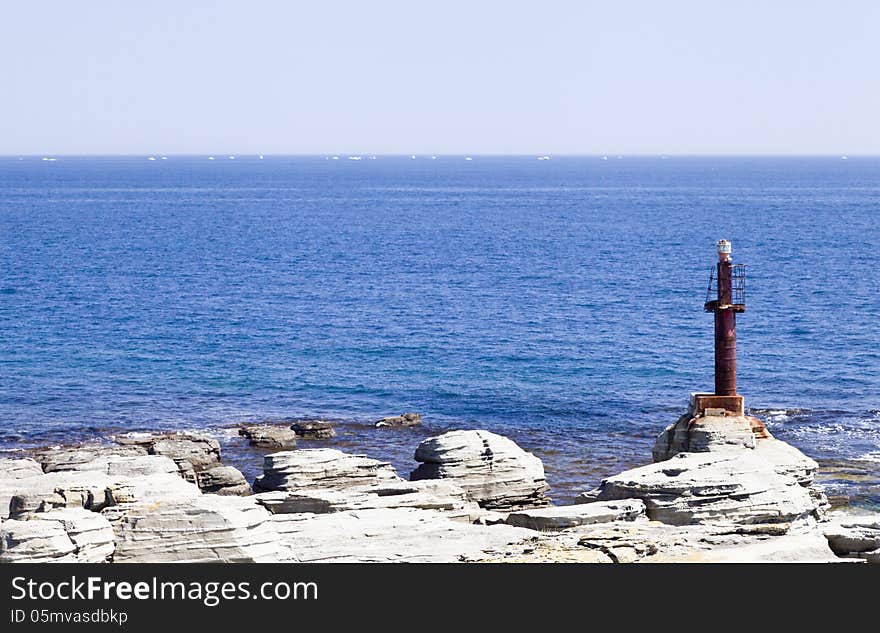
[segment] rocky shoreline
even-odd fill
[[[816,478],[817,463],[793,447],[772,437],[758,420],[747,416],[686,414],[658,436],[651,463],[605,478],[597,488],[583,491],[572,505],[551,505],[542,461],[507,438],[484,430],[451,431],[425,439],[415,447],[412,471],[405,477],[386,462],[328,447],[308,448],[310,439],[332,440],[336,432],[327,420],[241,426],[239,433],[254,447],[275,451],[265,455],[262,474],[250,482],[234,467],[223,463],[217,439],[188,432],[110,436],[103,442],[34,451],[26,457],[0,459],[0,562],[598,562],[720,562],[727,561],[880,562],[880,515],[833,512]],[[421,415],[409,413],[376,421],[376,434],[420,424]]]

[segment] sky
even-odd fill
[[[152,0],[147,2],[45,1],[0,3],[0,154],[398,153],[467,154],[880,154],[880,3],[875,0],[798,1],[564,0],[261,1]]]

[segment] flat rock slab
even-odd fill
[[[599,500],[640,499],[645,502],[648,518],[675,525],[706,523],[752,524],[757,523],[789,523],[814,518],[818,505],[808,490],[795,479],[778,473],[774,466],[751,450],[701,453],[680,453],[668,460],[629,470],[602,481]]]
[[[537,530],[559,530],[576,526],[617,521],[632,521],[645,516],[646,507],[643,501],[636,499],[588,503],[566,506],[554,506],[545,508],[515,511],[508,515],[506,522],[510,525]]]
[[[482,513],[478,505],[469,500],[465,491],[451,482],[430,480],[411,482],[405,481],[384,483],[371,486],[349,488],[342,490],[324,490],[316,489],[300,492],[276,491],[256,494],[256,500],[274,514],[310,513],[321,514],[353,510],[391,508],[415,508],[440,511],[451,517],[471,521]]]
[[[20,459],[2,458],[0,461],[0,481],[7,481],[29,477],[37,476],[43,474],[42,466],[33,459],[27,458]]]
[[[272,520],[282,539],[302,562],[458,562],[467,557],[480,556],[491,550],[527,540],[534,536],[534,532],[506,525],[482,526],[455,521],[438,512],[411,508],[348,511],[322,515],[286,514],[273,515]]]
[[[253,486],[256,493],[276,490],[299,491],[311,489],[325,489],[336,490],[400,480],[393,468],[389,463],[372,459],[362,455],[348,454],[335,449],[322,448],[280,452],[266,455],[264,459],[264,474],[256,479]]]
[[[424,440],[416,450],[415,459],[423,463],[411,473],[411,480],[436,479],[448,479],[465,489],[471,498],[486,509],[505,510],[546,506],[550,501],[544,494],[550,489],[546,482],[542,461],[525,451],[508,438],[483,430],[454,431]]]
[[[112,459],[134,457],[147,455],[147,450],[140,446],[123,446],[111,444],[88,444],[79,446],[54,448],[40,451],[35,454],[35,459],[41,463],[44,472],[81,471],[93,470],[106,471],[108,462]]]
[[[122,515],[115,515],[112,508],[108,510],[116,537],[115,562],[281,562],[293,560],[290,551],[280,541],[279,535],[269,520],[270,513],[249,498],[203,495],[187,503],[149,503],[129,504]]]
[[[678,555],[655,557],[651,562],[684,563],[772,563],[787,562],[810,563],[838,563],[842,560],[835,557],[826,540],[819,533],[808,533],[806,534],[790,534],[768,538],[760,541],[732,547],[723,547],[697,551]]]
[[[832,521],[823,528],[824,535],[834,553],[840,556],[865,560],[872,563],[880,563],[880,514],[858,515],[845,515],[839,514],[834,516]]]

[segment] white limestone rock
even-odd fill
[[[272,516],[272,522],[283,540],[291,549],[301,562],[455,562],[515,543],[527,541],[536,534],[532,531],[505,525],[483,526],[452,520],[440,512],[411,508],[395,508],[346,511],[319,515],[297,514],[277,514]]]
[[[744,449],[751,449],[755,447],[755,438],[750,417],[744,416],[703,416],[695,418],[688,412],[676,422],[665,429],[658,437],[652,451],[654,462],[663,461],[681,452],[709,452]]]
[[[755,452],[773,466],[777,473],[794,478],[803,486],[808,486],[813,483],[818,467],[818,463],[805,455],[801,451],[787,443],[771,437],[756,440]]]
[[[263,492],[276,490],[295,491],[314,489],[343,490],[349,488],[393,481],[401,481],[390,464],[369,458],[363,455],[348,454],[335,449],[319,448],[274,453],[264,456],[264,474],[256,478],[253,487],[255,492]]]
[[[197,472],[219,465],[221,456],[219,442],[215,439],[208,436],[190,433],[168,434],[154,441],[149,448],[150,454],[167,456],[174,460],[179,465],[184,462],[190,465]]]
[[[670,524],[681,525],[710,522],[740,524],[767,523],[791,523],[813,519],[817,506],[809,491],[793,478],[778,473],[772,464],[751,450],[701,453],[680,453],[668,460],[629,470],[602,481],[599,500],[631,499],[636,498],[645,501],[648,518]]]
[[[794,562],[799,563],[830,563],[839,562],[821,534],[815,532],[787,534],[731,546],[697,550],[672,556],[657,557],[654,562],[681,563],[768,563]]]
[[[44,500],[51,498],[57,493],[63,498],[65,506],[78,505],[89,508],[94,504],[99,505],[103,504],[105,489],[112,479],[106,474],[99,471],[57,471],[49,473],[33,475],[14,479],[0,479],[0,518],[9,517],[11,499],[16,496],[22,496],[23,503],[30,509],[34,509]],[[55,497],[50,506],[62,505]]]
[[[80,446],[62,447],[42,450],[35,455],[36,459],[41,463],[43,471],[47,473],[66,471],[107,471],[108,461],[112,458],[119,458],[143,456],[148,452],[141,446],[124,446],[108,444],[85,444]]]
[[[19,459],[5,458],[0,458],[0,481],[8,481],[41,475],[44,473],[39,463],[32,459],[28,458]]]
[[[60,521],[4,520],[0,526],[0,563],[26,562],[31,563],[64,562],[77,562],[76,547]]]
[[[616,521],[632,521],[646,516],[646,508],[645,503],[637,499],[586,503],[567,506],[554,506],[543,508],[516,511],[509,514],[505,522],[510,525],[536,530],[559,530],[577,526]]]
[[[99,511],[105,508],[140,502],[184,503],[198,498],[202,494],[198,486],[181,478],[176,474],[166,473],[137,478],[123,478],[110,482],[104,490],[105,498],[104,504],[98,507],[93,505],[91,509],[95,511]]]
[[[880,563],[880,514],[856,515],[840,515],[834,516],[830,523],[822,530],[832,550],[839,556],[865,560],[871,563]]]
[[[416,448],[415,459],[423,463],[411,473],[411,480],[434,479],[450,479],[467,491],[471,498],[486,509],[513,509],[546,506],[550,500],[544,495],[549,489],[545,479],[543,465],[540,459],[522,449],[508,438],[483,430],[469,430],[448,432],[425,440]]]
[[[287,547],[280,542],[279,535],[270,519],[270,513],[250,498],[209,495],[203,495],[189,502],[181,503],[142,502],[128,505],[120,516],[113,508],[104,511],[110,515],[116,537],[115,562],[280,562],[295,561]]]
[[[228,495],[245,496],[251,494],[251,488],[244,476],[239,470],[231,466],[218,466],[197,473],[198,486],[203,492],[222,495]]]
[[[309,513],[320,514],[353,510],[388,508],[415,508],[440,511],[451,517],[471,521],[482,513],[477,504],[469,500],[464,490],[451,482],[439,480],[427,480],[412,482],[405,481],[382,483],[371,486],[349,488],[342,490],[327,490],[313,489],[302,491],[276,491],[257,494],[255,500],[274,514],[289,513]]]
[[[93,512],[80,508],[67,508],[35,513],[29,517],[32,522],[57,522],[61,524],[75,548],[76,562],[95,563],[101,563],[109,561],[113,554],[115,546],[113,529],[107,519],[98,513]]]

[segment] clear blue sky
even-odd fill
[[[244,1],[154,0],[140,2],[68,1],[4,2],[0,14],[0,154],[141,153],[775,153],[880,154],[880,1],[859,1],[528,1]]]

